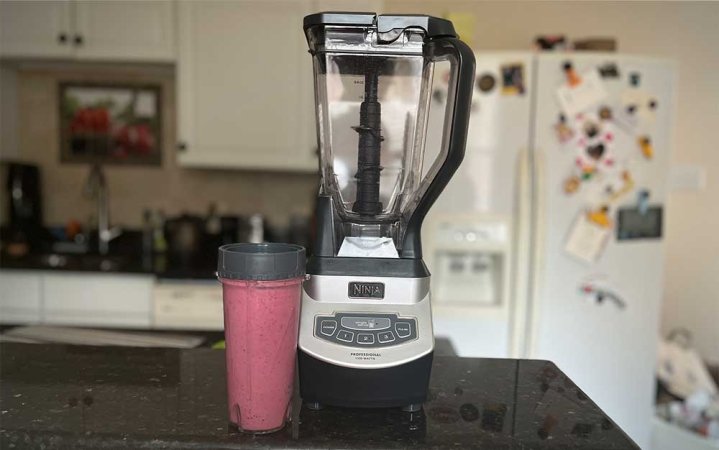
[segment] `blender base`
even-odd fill
[[[324,362],[300,350],[298,355],[300,386],[300,393],[305,405],[312,404],[345,407],[368,408],[387,408],[398,407],[409,412],[417,411],[426,399],[433,357],[433,352],[409,362],[393,367],[377,369],[358,369],[344,367]]]
[[[317,402],[305,402],[304,405],[310,410],[314,411],[318,411],[324,409],[324,407],[321,403]]]
[[[417,412],[422,409],[422,404],[420,403],[413,403],[402,407],[402,411],[411,413],[413,412]]]

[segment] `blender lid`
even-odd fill
[[[409,28],[418,28],[424,31],[427,38],[446,37],[458,37],[453,25],[449,20],[431,16],[410,14],[404,15],[380,15],[370,12],[322,12],[305,16],[304,21],[304,31],[316,26],[334,25],[357,26],[376,26],[378,33],[386,33],[396,30],[403,30]]]

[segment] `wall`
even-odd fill
[[[0,66],[0,148],[3,156],[16,157],[18,149],[17,142],[17,113],[16,109],[17,101],[17,91],[16,86],[17,82],[16,71]],[[0,214],[4,214],[4,210]]]
[[[145,167],[107,166],[105,170],[110,191],[110,212],[113,225],[140,226],[144,208],[161,208],[169,215],[187,212],[205,214],[211,201],[217,202],[223,213],[248,214],[259,212],[266,215],[271,223],[281,226],[286,225],[291,214],[310,214],[319,181],[314,175],[221,170],[183,169],[175,163],[176,133],[175,91],[174,70],[170,67],[155,66],[145,67],[94,65],[68,66],[25,64],[19,68],[17,79],[18,138],[19,158],[41,165],[43,173],[43,189],[46,199],[44,207],[45,221],[50,224],[62,224],[73,218],[85,222],[94,215],[94,203],[81,195],[90,167],[83,164],[59,164],[57,85],[61,81],[154,81],[162,85],[163,149],[162,167]]]
[[[702,191],[675,193],[669,199],[667,219],[667,264],[662,332],[677,326],[686,326],[694,332],[696,344],[706,357],[719,363],[719,239],[719,210],[715,206],[719,197],[719,150],[714,132],[719,126],[719,2],[510,2],[387,0],[384,12],[417,12],[441,15],[448,11],[472,13],[476,18],[473,47],[477,49],[527,49],[537,33],[563,33],[572,37],[613,36],[618,39],[620,51],[667,57],[679,62],[679,76],[673,161],[677,164],[698,164],[707,171],[707,185]],[[152,76],[161,78],[165,91],[165,151],[162,169],[118,167],[107,169],[111,192],[111,212],[115,220],[131,225],[139,223],[143,206],[164,207],[170,214],[185,210],[203,212],[212,198],[222,202],[228,210],[240,213],[259,211],[282,223],[291,212],[308,213],[317,183],[312,176],[228,171],[181,170],[174,164],[174,82],[171,73],[159,71]],[[61,222],[73,217],[84,220],[92,211],[92,204],[79,196],[88,168],[58,164],[56,104],[55,85],[60,78],[110,78],[106,72],[93,70],[80,73],[53,70],[27,69],[19,79],[20,125],[19,147],[22,157],[40,162],[46,171],[45,191],[57,197],[57,201],[48,202],[46,215],[50,221]]]
[[[679,76],[673,155],[674,164],[700,164],[706,171],[707,186],[701,191],[675,193],[670,196],[667,207],[666,234],[667,243],[664,309],[661,330],[663,334],[677,326],[687,327],[693,332],[696,345],[707,359],[719,363],[719,212],[716,206],[719,198],[719,142],[715,132],[719,124],[719,2],[545,2],[417,1],[389,0],[384,12],[418,12],[442,15],[449,11],[472,13],[475,17],[475,31],[472,44],[475,49],[527,50],[537,34],[565,34],[571,37],[612,36],[617,38],[620,52],[651,55],[669,58],[678,62]]]

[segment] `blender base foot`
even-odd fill
[[[422,409],[422,405],[423,404],[419,403],[413,403],[402,407],[402,411],[407,412],[416,412]]]
[[[304,405],[310,410],[314,411],[318,411],[324,409],[324,407],[321,403],[317,402],[305,402]]]

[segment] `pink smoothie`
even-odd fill
[[[229,420],[245,431],[271,431],[282,427],[288,414],[293,388],[297,343],[302,277],[292,279],[269,281],[252,281],[221,279],[223,288]]]

